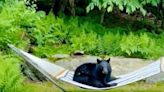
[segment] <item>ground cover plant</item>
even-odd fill
[[[7,43],[11,43],[16,45],[22,48],[26,48],[26,50],[35,54],[42,57],[47,57],[53,54],[58,53],[68,53],[72,52],[76,50],[82,50],[86,52],[86,54],[91,54],[96,55],[105,54],[113,56],[122,56],[135,57],[146,58],[150,59],[153,58],[157,58],[163,55],[162,51],[163,49],[163,43],[160,43],[164,40],[163,31],[159,34],[154,33],[147,30],[143,28],[133,32],[132,25],[126,27],[116,26],[111,28],[105,27],[100,24],[89,17],[56,17],[51,13],[46,16],[44,12],[40,11],[41,12],[36,12],[34,8],[26,7],[23,1],[18,1],[16,0],[12,6],[6,2],[2,7],[0,15],[1,21],[0,40],[1,46],[0,44],[0,49],[5,51],[6,49]]]
[[[23,78],[24,79],[21,73],[19,65],[20,65],[20,60],[18,58],[14,57],[11,55],[12,56],[6,55],[2,55],[1,53],[0,60],[0,77],[1,75],[0,82],[0,91],[3,92],[27,92],[25,91],[29,92],[28,91],[27,87],[28,88],[23,82]]]

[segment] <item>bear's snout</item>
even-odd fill
[[[108,74],[108,70],[107,69],[103,69],[102,73],[104,74]]]

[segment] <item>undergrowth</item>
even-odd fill
[[[132,31],[131,27],[123,28],[120,26],[109,28],[105,27],[94,21],[94,19],[90,19],[90,17],[65,17],[67,16],[55,17],[51,12],[48,16],[42,11],[36,12],[32,7],[26,7],[23,1],[19,1],[15,0],[16,2],[12,1],[12,5],[8,3],[4,3],[1,5],[0,14],[0,50],[4,52],[8,51],[7,47],[7,43],[13,44],[20,48],[25,49],[30,52],[41,57],[48,57],[56,53],[71,53],[77,50],[83,50],[86,54],[99,55],[103,54],[113,56],[118,56],[135,57],[152,59],[161,57],[164,53],[162,52],[164,49],[163,40],[164,42],[164,33],[158,34],[152,33],[145,29],[139,29],[136,31]],[[7,1],[11,0],[4,0]]]
[[[0,58],[0,92],[28,92],[28,90],[26,86],[25,85],[24,83],[23,85],[23,79],[24,79],[20,72],[19,62],[20,60],[12,56],[8,55],[2,55],[1,53]]]

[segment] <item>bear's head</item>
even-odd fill
[[[110,58],[106,60],[103,60],[97,59],[97,63],[96,68],[98,69],[96,69],[99,74],[108,75],[106,74],[111,74],[111,67],[110,62]]]

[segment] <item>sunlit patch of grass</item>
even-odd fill
[[[60,92],[60,90],[53,85],[49,83],[28,83],[30,82],[26,83],[27,85],[30,90],[30,92]]]
[[[121,87],[110,90],[107,92],[121,92],[119,91],[124,92],[164,92],[163,88],[164,86],[164,84],[161,84],[160,88],[156,83],[152,84],[142,82],[138,82],[136,83],[135,83]]]
[[[155,83],[151,84],[142,82],[139,82],[124,86],[113,89],[107,90],[91,90],[85,89],[69,84],[63,82],[59,82],[59,85],[67,91],[70,92],[94,92],[92,91],[97,92],[103,92],[101,91],[106,92],[164,92],[163,87],[164,89],[164,83]],[[31,89],[32,89],[31,92],[61,92],[61,90],[60,90],[55,86],[48,82],[42,83],[29,83],[28,81],[27,86],[28,84]]]

